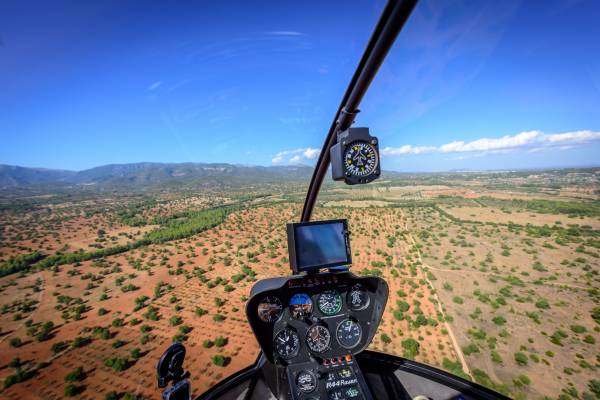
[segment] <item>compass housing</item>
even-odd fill
[[[342,180],[347,184],[351,185],[368,183],[378,178],[381,172],[378,141],[377,137],[371,136],[367,127],[360,127],[358,128],[350,128],[338,134],[338,138],[337,142],[330,150],[330,154],[332,169],[332,179],[336,181]]]

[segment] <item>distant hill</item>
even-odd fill
[[[302,180],[308,182],[312,174],[313,168],[306,166],[274,166],[270,167],[237,165],[222,163],[154,163],[145,162],[126,164],[112,164],[79,171],[57,170],[37,168],[30,168],[6,165],[0,165],[0,190],[15,188],[56,186],[63,187],[75,186],[120,187],[151,187],[192,184],[202,186],[238,186],[244,184],[263,183],[281,183],[287,181]]]

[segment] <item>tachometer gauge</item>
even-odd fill
[[[356,285],[348,292],[346,301],[349,308],[355,311],[363,310],[369,306],[370,300],[369,294],[359,285]]]
[[[349,349],[356,347],[359,343],[361,339],[362,335],[362,330],[360,324],[355,321],[350,319],[346,319],[339,324],[336,330],[336,335],[338,343],[343,347]]]
[[[311,315],[313,307],[312,299],[306,294],[302,293],[298,293],[293,295],[289,302],[290,312],[293,317],[298,319],[307,317]]]
[[[344,159],[344,164],[347,174],[361,177],[369,175],[375,170],[378,164],[378,158],[376,150],[369,142],[363,141],[355,141],[346,147],[343,157]]]
[[[321,312],[325,315],[334,315],[340,312],[342,305],[342,299],[340,295],[337,291],[333,290],[326,290],[319,295],[317,302],[318,307]]]
[[[287,359],[291,358],[297,355],[300,347],[300,340],[298,334],[290,328],[286,328],[276,334],[274,340],[274,347],[276,354],[282,358]]]
[[[257,306],[257,313],[259,318],[264,322],[268,323],[272,323],[276,321],[281,317],[283,308],[281,301],[275,296],[265,296]]]
[[[321,353],[328,349],[330,344],[331,339],[331,335],[329,331],[325,326],[319,325],[314,325],[307,331],[306,342],[310,350],[317,353]]]

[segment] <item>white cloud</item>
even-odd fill
[[[318,149],[308,148],[303,152],[303,156],[307,159],[313,159],[317,157],[320,154],[320,150]]]
[[[381,150],[382,155],[391,156],[396,156],[413,154],[414,155],[434,152],[449,153],[481,153],[485,154],[494,153],[505,153],[521,149],[527,149],[531,152],[551,148],[565,150],[582,144],[600,140],[600,132],[585,130],[579,131],[551,134],[546,134],[540,131],[529,131],[523,132],[513,135],[507,135],[497,138],[483,138],[468,142],[460,141],[453,141],[436,147],[430,146],[420,146],[404,145],[400,147],[387,147]]]
[[[412,154],[422,154],[432,152],[436,150],[436,147],[428,146],[418,146],[404,145],[398,148],[386,147],[381,150],[381,154],[390,156]]]
[[[450,159],[455,160],[483,156],[487,154],[495,154],[508,153],[518,150],[533,152],[551,149],[558,150],[566,150],[584,144],[600,140],[600,132],[587,130],[551,134],[546,134],[540,131],[527,131],[512,135],[507,135],[497,138],[483,138],[468,142],[460,141],[454,141],[438,146],[421,146],[405,145],[398,147],[385,147],[380,151],[383,156],[394,156],[417,155],[432,153],[440,153],[449,154],[456,153],[460,155]],[[273,165],[309,164],[319,156],[320,149],[308,147],[280,151],[271,160]]]
[[[307,163],[311,160],[314,160],[320,154],[320,150],[318,149],[307,147],[309,148],[300,148],[292,150],[284,150],[279,152],[273,157],[271,161],[273,165],[279,165],[302,164]]]
[[[303,158],[299,155],[294,155],[289,161],[290,164],[297,164],[301,163],[302,159]]]
[[[296,31],[271,31],[267,32],[263,32],[268,35],[283,36],[304,36],[304,33]]]
[[[162,83],[162,81],[157,81],[153,83],[147,88],[148,91],[152,91],[158,88]]]

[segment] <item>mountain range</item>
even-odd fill
[[[303,181],[308,182],[312,174],[313,168],[306,166],[275,166],[269,167],[240,165],[221,163],[162,163],[140,162],[142,163],[118,164],[106,165],[79,171],[32,168],[0,164],[0,190],[29,187],[45,187],[49,186],[68,187],[78,186],[93,187],[155,187],[176,184],[191,184],[203,186],[225,186],[258,183],[280,183],[286,181]]]

